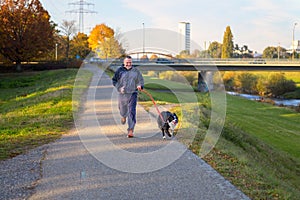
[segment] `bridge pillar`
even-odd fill
[[[210,71],[199,71],[198,74],[198,91],[203,92],[208,92],[208,91],[213,89],[213,79],[214,73]]]

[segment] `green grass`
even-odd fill
[[[227,179],[252,199],[299,199],[300,195],[300,181],[299,177],[300,171],[300,114],[288,108],[277,107],[270,104],[266,104],[248,100],[238,97],[227,95],[227,105],[226,122],[221,136],[212,151],[203,158],[207,162]],[[192,144],[185,144],[195,153],[198,155],[210,121],[210,98],[209,94],[202,94],[198,93],[197,96],[201,109],[201,122],[198,128],[198,132]],[[169,88],[164,86],[169,81],[163,80],[158,81],[145,86],[158,103],[175,105],[172,109],[181,117],[182,108],[176,104],[178,100],[172,92],[166,92]],[[150,99],[140,94],[140,100],[145,107],[152,106]],[[188,131],[189,127],[181,123],[181,130]],[[189,109],[188,112],[193,112],[193,109]],[[176,135],[177,138],[183,138],[179,135]],[[175,83],[169,82],[168,86]],[[163,93],[158,91],[160,89],[164,91]],[[191,101],[191,105],[195,103]]]
[[[276,107],[269,104],[265,104],[248,100],[238,97],[227,95],[227,105],[226,122],[220,139],[214,149],[203,158],[227,179],[249,196],[254,199],[299,199],[300,195],[299,188],[300,182],[299,178],[300,166],[300,114],[290,109]],[[205,133],[205,131],[200,127],[199,132],[190,148],[194,152],[198,155]]]
[[[73,125],[73,116],[72,105],[79,106],[79,102],[72,102],[72,92],[75,79],[78,69],[68,69],[66,70],[57,70],[49,71],[12,74],[1,74],[0,77],[0,160],[9,158],[25,152],[40,145],[53,141],[69,130]],[[81,87],[80,91],[83,92],[91,76],[90,72],[81,72],[86,74],[85,78],[81,82]]]
[[[243,157],[246,158],[247,162],[243,161],[249,166],[253,166],[251,170],[254,172],[254,175],[260,175],[258,178],[258,183],[262,184],[256,191],[265,198],[294,199],[298,199],[300,195],[299,190],[300,180],[299,182],[300,162],[300,114],[287,108],[281,108],[270,105],[247,100],[236,97],[228,96],[227,103],[228,107],[227,114],[227,122],[223,136],[227,141],[231,142],[237,147],[245,152]]]
[[[300,72],[285,72],[285,74],[287,78],[287,79],[292,80],[299,86],[300,86]]]
[[[294,99],[300,99],[300,72],[285,72],[285,76],[286,76],[288,80],[293,80],[296,84],[297,88],[296,91],[288,93],[287,92],[284,96],[285,98]]]
[[[277,107],[268,104],[264,104],[257,102],[253,101],[249,101],[241,98],[237,99],[236,97],[228,96],[227,101],[228,108],[227,113],[227,120],[235,124],[235,126],[239,127],[248,133],[256,137],[270,145],[291,155],[300,160],[300,113],[293,112],[290,109]]]

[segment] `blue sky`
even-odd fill
[[[246,45],[252,50],[262,53],[263,49],[268,46],[281,46],[285,48],[290,48],[292,40],[294,22],[299,23],[295,27],[295,39],[300,40],[300,0],[85,0],[85,2],[93,3],[94,6],[85,7],[85,9],[96,11],[96,14],[84,14],[84,21],[85,33],[88,33],[95,25],[104,23],[115,30],[117,29],[122,33],[138,29],[142,29],[142,22],[146,28],[154,28],[165,29],[178,32],[178,22],[183,21],[187,21],[191,23],[191,39],[204,49],[206,44],[208,47],[209,42],[217,41],[222,43],[223,36],[226,26],[230,25],[234,38],[234,44],[238,44],[239,46]],[[64,20],[76,20],[78,23],[78,15],[65,12],[79,8],[68,4],[80,1],[78,0],[40,0],[45,9],[49,12],[53,21],[59,24]]]

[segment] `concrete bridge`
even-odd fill
[[[288,64],[254,64],[232,63],[179,63],[166,64],[146,63],[136,63],[133,65],[137,67],[141,70],[144,71],[167,71],[171,69],[175,71],[300,71],[300,63],[296,64],[286,63]]]
[[[220,71],[279,71],[286,72],[291,71],[293,72],[300,71],[300,60],[280,60],[274,59],[270,60],[256,59],[214,59],[216,60],[210,59],[170,59],[169,62],[161,63],[157,63],[154,61],[146,61],[138,60],[133,62],[133,66],[137,67],[141,71],[198,71],[198,91],[204,91],[208,89],[212,89],[213,85],[213,77],[215,72]],[[110,65],[111,68],[116,68],[122,64],[122,60],[114,60]]]

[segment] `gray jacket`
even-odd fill
[[[137,86],[140,85],[143,89],[144,84],[144,80],[141,73],[140,72],[137,68],[133,67],[131,69],[127,70],[125,67],[121,66],[122,67],[118,68],[114,75],[112,79],[113,84],[119,92],[123,94],[128,93],[133,93],[137,91]]]

